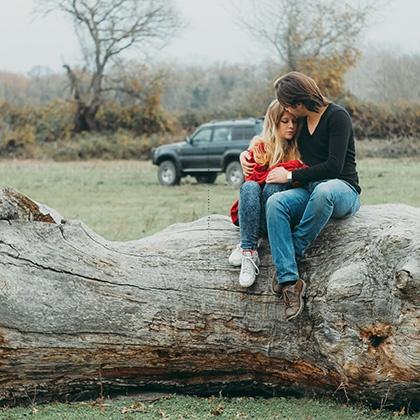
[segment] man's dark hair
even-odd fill
[[[274,83],[277,98],[281,105],[285,107],[293,106],[301,102],[309,111],[318,112],[319,108],[328,104],[329,102],[322,94],[315,81],[311,78],[299,72],[293,71],[278,78]]]

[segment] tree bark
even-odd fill
[[[66,222],[55,212],[10,189],[0,192],[0,403],[11,404],[27,400],[72,399],[107,392],[146,388],[208,393],[221,391],[244,393],[331,395],[383,406],[408,404],[418,408],[420,392],[419,304],[420,262],[420,209],[403,205],[364,206],[357,215],[346,220],[330,222],[299,265],[301,276],[309,282],[305,308],[300,317],[288,322],[284,320],[282,300],[270,291],[273,268],[267,242],[261,247],[261,272],[253,288],[243,290],[238,283],[239,269],[228,266],[228,255],[239,239],[238,231],[225,216],[212,215],[190,223],[176,224],[150,237],[130,242],[112,242],[99,236],[79,221]]]

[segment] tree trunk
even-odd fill
[[[79,133],[85,131],[92,132],[97,130],[97,125],[96,116],[100,106],[92,105],[87,105],[80,100],[77,103],[75,114],[73,119],[74,121],[74,133]]]
[[[97,127],[96,116],[100,107],[101,99],[101,84],[102,76],[92,76],[94,79],[92,87],[89,88],[89,92],[83,92],[79,78],[69,65],[62,65],[65,69],[70,82],[71,90],[73,93],[76,104],[76,109],[73,118],[73,133],[79,133],[85,131],[96,131]],[[89,97],[93,94],[93,98]]]
[[[331,222],[300,263],[301,276],[308,281],[306,305],[302,315],[290,322],[284,321],[282,300],[270,291],[273,268],[267,243],[263,244],[261,272],[255,285],[246,291],[238,285],[239,269],[228,266],[228,255],[239,239],[238,231],[225,216],[214,215],[189,223],[174,225],[150,237],[135,241],[113,242],[100,237],[79,221],[63,222],[59,216],[13,190],[2,190],[0,199],[0,402],[11,404],[25,400],[71,399],[96,393],[146,388],[208,393],[220,391],[246,393],[332,395],[384,406],[407,404],[418,407],[420,392],[419,306],[420,266],[420,209],[402,205],[364,206],[356,216],[347,220]]]

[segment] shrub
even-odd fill
[[[131,132],[124,130],[119,130],[114,134],[88,133],[82,133],[76,136],[70,141],[60,141],[45,145],[43,149],[48,157],[58,161],[101,159],[107,160],[118,159],[148,159],[152,148],[165,143],[173,142],[174,138],[170,135],[166,134],[154,134],[150,136],[133,136]]]
[[[394,104],[393,106],[379,105],[367,102],[356,101],[351,98],[347,98],[341,101],[352,117],[356,137],[360,139],[366,138],[387,139],[395,137],[412,137],[420,139],[420,105],[408,104]]]
[[[0,155],[9,157],[10,158],[31,158],[35,157],[37,145],[35,131],[34,127],[28,124],[23,124],[25,125],[17,126],[13,131],[7,128],[1,130],[0,139]]]
[[[246,109],[239,106],[226,109],[222,107],[215,109],[192,109],[177,115],[167,113],[155,104],[142,106],[137,105],[123,106],[115,102],[106,102],[98,113],[98,132],[72,135],[74,103],[57,100],[41,107],[17,107],[4,102],[0,104],[0,156],[19,158],[51,157],[58,160],[89,159],[143,159],[149,156],[152,147],[184,138],[186,133],[190,134],[200,124],[216,119],[227,119],[249,117]],[[358,101],[351,97],[345,97],[339,101],[352,115],[356,139],[377,139],[410,138],[406,143],[387,142],[381,147],[375,147],[375,151],[390,155],[418,154],[420,139],[420,105],[395,104],[391,106],[380,105]]]
[[[114,102],[108,102],[98,110],[97,116],[98,130],[104,132],[113,132],[118,129],[130,130],[136,135],[150,135],[155,133],[170,132],[176,131],[177,127],[177,121],[170,115],[158,107],[152,106],[148,106],[140,107],[139,105],[125,106],[120,105]]]

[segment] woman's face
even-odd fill
[[[286,111],[285,111],[282,116],[280,120],[280,123],[278,129],[279,136],[284,139],[289,140],[293,139],[296,133],[297,125],[297,118],[293,115]]]

